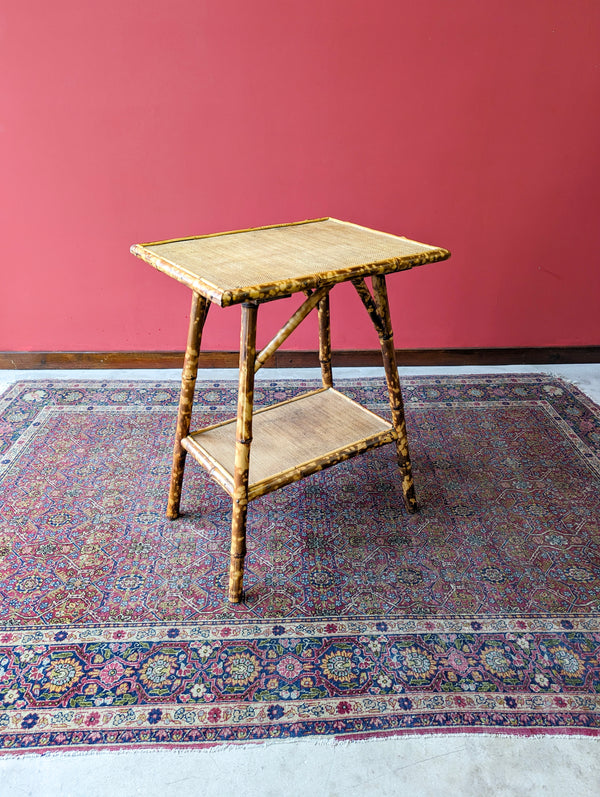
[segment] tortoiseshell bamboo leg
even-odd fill
[[[166,514],[169,519],[176,519],[179,515],[179,511],[186,455],[186,451],[181,447],[181,440],[188,435],[190,426],[202,331],[209,306],[209,301],[201,295],[194,292],[192,298],[187,344],[183,368],[178,414],[173,455],[173,460],[169,496]]]
[[[318,303],[319,335],[319,358],[321,369],[323,386],[327,388],[333,387],[331,360],[330,314],[329,303],[329,293]]]
[[[372,276],[375,306],[383,327],[379,334],[389,396],[393,424],[398,436],[396,443],[398,462],[403,477],[402,486],[405,504],[409,512],[414,513],[418,508],[415,493],[406,428],[403,402],[396,361],[385,276]]]
[[[242,321],[240,350],[239,383],[234,471],[234,484],[229,585],[229,600],[234,603],[239,603],[243,598],[243,580],[246,549],[246,526],[248,499],[248,486],[250,451],[252,436],[252,417],[256,348],[256,329],[258,305],[254,303],[243,303],[242,308]]]

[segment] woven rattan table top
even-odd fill
[[[330,218],[160,242],[133,245],[131,249],[133,254],[221,306],[226,306],[246,301],[270,299],[300,291],[370,275],[391,273],[427,263],[446,259],[450,253],[444,249]]]

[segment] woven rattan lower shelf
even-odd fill
[[[253,439],[250,461],[248,496],[249,501],[372,448],[394,441],[398,437],[391,424],[334,389],[321,389],[257,411],[253,415]],[[234,491],[234,466],[236,439],[236,421],[235,419],[198,431],[183,439],[182,445],[231,496]]]

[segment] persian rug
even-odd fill
[[[154,746],[182,747],[307,736],[344,738],[427,732],[599,733],[600,721],[600,409],[572,385],[541,375],[404,378],[403,387],[420,512],[412,517],[404,511],[393,445],[374,450],[251,503],[249,511],[245,604],[232,607],[227,600],[230,498],[188,458],[180,520],[168,521],[164,515],[179,386],[172,382],[20,382],[0,396],[0,750],[10,752]],[[193,428],[234,416],[238,388],[233,382],[198,384]],[[389,413],[383,380],[338,381],[338,388],[381,415]],[[274,403],[315,386],[314,382],[260,382],[256,390],[256,404]]]

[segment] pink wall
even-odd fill
[[[330,215],[451,248],[453,259],[389,279],[397,345],[411,348],[600,345],[598,242],[600,210],[600,4],[595,0],[452,0],[304,0],[104,0],[100,2],[23,0],[0,9],[0,165],[2,268],[0,350],[170,350],[184,347],[189,292],[128,254],[130,243]],[[367,317],[347,285],[332,294],[334,348],[372,348],[377,342]],[[208,349],[237,349],[236,310],[212,310],[204,342]],[[292,300],[262,309],[263,338],[291,311]],[[315,324],[290,337],[289,348],[314,348]]]

